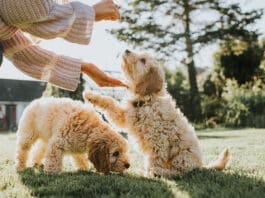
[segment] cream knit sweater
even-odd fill
[[[35,36],[46,39],[50,39],[60,37],[71,42],[82,44],[89,44],[92,32],[95,14],[93,8],[79,2],[72,2],[68,4],[61,5],[52,0],[0,0],[0,40],[4,47],[4,55],[13,62],[16,67],[28,75],[37,79],[47,81],[62,88],[70,90],[75,90],[79,82],[81,69],[81,61],[73,58],[58,55],[54,53],[41,48],[34,44],[30,39],[25,36],[23,32],[27,32]]]

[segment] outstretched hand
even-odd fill
[[[125,87],[127,88],[128,86],[119,80],[115,78],[113,78],[107,75],[98,68],[93,64],[84,63],[83,65],[82,63],[82,69],[81,67],[82,73],[83,73],[87,75],[101,87]]]
[[[106,78],[102,83],[101,81],[98,85],[102,87],[125,87],[127,88],[128,86],[119,80],[114,78],[108,77],[107,81]]]
[[[120,14],[117,5],[111,0],[101,0],[101,1],[93,6],[95,13],[95,21],[110,20],[115,21],[120,19]]]

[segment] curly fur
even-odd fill
[[[25,110],[20,121],[17,136],[16,166],[17,172],[25,169],[27,164],[28,154],[33,144],[38,140],[33,156],[33,164],[40,166],[44,157],[44,171],[51,174],[56,174],[62,172],[62,163],[63,155],[68,153],[73,156],[76,166],[80,169],[85,170],[89,170],[89,160],[93,163],[97,171],[107,174],[111,171],[122,172],[129,167],[129,163],[127,155],[127,143],[121,136],[113,131],[109,125],[102,121],[98,115],[92,108],[85,105],[80,102],[69,99],[43,98],[32,102]]]
[[[89,92],[85,93],[84,98],[106,111],[108,115],[116,125],[127,128],[129,133],[135,137],[140,147],[148,157],[149,164],[147,168],[147,175],[157,175],[170,177],[180,175],[194,169],[203,167],[202,156],[199,145],[199,141],[197,137],[194,129],[188,122],[188,121],[178,108],[176,108],[175,103],[170,95],[167,93],[165,83],[163,71],[159,68],[157,63],[153,58],[146,54],[138,55],[127,50],[123,57],[124,60],[123,69],[129,84],[129,88],[133,95],[125,108],[119,106],[112,98],[94,94]],[[216,161],[207,167],[210,168],[223,169],[228,161],[229,153],[226,148]]]

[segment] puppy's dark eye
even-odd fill
[[[119,151],[117,151],[113,153],[114,158],[115,157],[118,157],[119,155]]]
[[[146,63],[146,59],[144,58],[142,58],[140,59],[141,63],[145,64]]]

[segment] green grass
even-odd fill
[[[130,151],[130,155],[132,159],[132,167],[129,173],[124,175],[111,175],[103,176],[98,174],[93,171],[87,172],[76,172],[71,166],[67,158],[65,161],[65,171],[60,175],[49,176],[43,173],[41,169],[37,169],[31,168],[19,174],[15,172],[14,167],[15,134],[0,134],[0,197],[56,197],[160,197],[241,197],[239,198],[247,197],[254,198],[265,197],[265,129],[243,129],[241,130],[222,130],[200,131],[198,133],[201,143],[205,163],[215,159],[222,149],[228,146],[230,147],[232,157],[229,166],[225,171],[205,170],[196,170],[181,177],[169,180],[156,178],[152,179],[142,177],[138,175],[142,171],[143,162],[142,155],[136,151]]]

